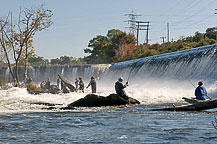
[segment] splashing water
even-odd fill
[[[81,75],[84,76],[86,87],[91,76],[100,77],[97,81],[97,94],[104,96],[114,93],[114,84],[120,76],[124,76],[124,82],[128,80],[130,85],[125,89],[128,95],[137,99],[143,104],[149,105],[154,104],[182,103],[182,97],[194,97],[194,87],[189,83],[189,79],[196,87],[198,80],[203,80],[209,94],[213,98],[217,97],[216,78],[217,73],[216,69],[217,67],[216,63],[217,57],[216,49],[215,45],[203,47],[166,54],[124,62],[117,63],[112,65],[98,65],[63,67],[59,66],[53,67],[38,67],[31,71],[30,75],[34,76],[36,82],[40,82],[42,79],[42,74],[46,73],[46,77],[50,76],[54,84],[58,73],[60,73],[73,84],[76,77]],[[1,90],[0,97],[0,113],[26,112],[47,111],[42,109],[47,106],[36,104],[39,103],[45,103],[56,104],[56,107],[63,107],[84,96],[91,92],[90,89],[85,89],[85,93],[78,93],[60,94],[56,95],[52,94],[48,94],[32,95],[27,93],[26,89],[22,88],[12,88],[8,90]],[[7,69],[2,73],[7,74]]]

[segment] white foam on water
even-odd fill
[[[160,80],[158,81],[149,81],[151,80],[144,82],[135,82],[129,83],[129,85],[125,90],[128,96],[132,97],[138,100],[143,104],[163,104],[172,103],[183,102],[182,97],[193,97],[194,95],[194,87],[186,81],[181,82],[175,81],[160,82]],[[106,83],[107,86],[105,86],[100,89],[103,89],[105,95],[107,95],[112,92],[114,93],[115,92],[114,87],[114,83]],[[107,88],[107,92],[106,90]]]
[[[204,80],[204,85],[209,93],[213,98],[217,97],[217,87],[216,78],[217,73],[216,68],[216,64],[217,54],[215,45],[211,46],[208,46],[177,52],[129,61],[117,63],[108,68],[108,66],[92,66],[84,67],[86,66],[68,67],[67,66],[61,67],[57,67],[56,72],[51,71],[52,67],[47,67],[43,69],[51,72],[47,74],[46,78],[52,74],[54,79],[56,79],[58,73],[62,72],[64,78],[74,83],[74,78],[82,74],[86,79],[86,85],[90,76],[100,76],[100,80],[97,81],[97,91],[100,96],[107,96],[112,93],[115,93],[114,84],[120,76],[125,77],[124,82],[129,79],[129,86],[125,89],[128,96],[132,97],[138,100],[143,104],[161,104],[180,103],[184,102],[181,97],[194,97],[194,86],[190,83],[193,83],[196,87],[199,80]],[[0,90],[0,113],[5,112],[28,112],[45,111],[41,109],[46,106],[43,105],[35,104],[32,103],[39,103],[62,104],[58,106],[63,107],[85,96],[89,93],[91,93],[90,89],[85,89],[85,93],[80,93],[56,94],[58,95],[50,94],[31,95],[23,88],[12,88],[8,90]],[[43,75],[42,73],[35,73],[36,79]],[[34,71],[40,70],[39,68]]]
[[[46,106],[42,104],[42,105],[36,103],[44,103],[55,104],[61,107],[67,106],[69,104],[74,101],[84,97],[87,93],[75,93],[61,94],[50,94],[44,93],[46,94],[33,95],[28,93],[26,89],[27,88],[14,88],[16,87],[6,90],[1,90],[0,93],[0,113],[5,113],[24,112],[31,112],[42,111],[42,108],[46,107]]]
[[[66,94],[46,94],[48,93],[36,95],[29,94],[25,88],[14,88],[16,87],[6,90],[0,90],[0,113],[9,113],[32,112],[40,112],[49,111],[42,109],[50,106],[42,105],[38,103],[43,103],[56,104],[55,107],[59,108],[64,107],[73,102],[79,99],[84,97],[88,94],[91,93],[90,89],[85,89],[85,93],[80,92],[76,93],[77,92],[73,92]],[[143,104],[148,105],[156,104],[159,105],[164,104],[179,103],[183,103],[182,97],[194,97],[194,87],[187,81],[160,81],[147,81],[142,83],[137,83],[133,82],[129,84],[129,86],[125,89],[128,96],[132,97],[138,100]],[[115,93],[114,86],[114,82],[108,82],[103,84],[99,82],[97,89],[97,94],[103,96],[107,96],[112,93]],[[210,92],[215,95],[217,95],[216,83],[206,86],[208,93]],[[88,112],[88,108],[84,111]],[[89,110],[94,112],[94,109]],[[51,110],[54,111],[56,110]]]

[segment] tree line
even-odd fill
[[[86,61],[85,63],[84,58],[78,58],[67,56],[62,56],[59,58],[52,59],[50,60],[42,58],[44,57],[36,56],[32,56],[28,58],[28,61],[29,65],[66,65],[81,64],[86,64]]]
[[[84,52],[89,54],[89,56],[85,57],[84,58],[85,61],[90,64],[97,63],[114,63],[129,60],[141,58],[151,56],[167,53],[183,50],[189,49],[202,46],[214,44],[216,43],[217,35],[217,27],[212,27],[214,28],[207,28],[206,32],[205,33],[195,32],[195,36],[189,36],[182,39],[178,39],[177,41],[163,43],[161,44],[157,43],[153,44],[149,44],[143,43],[145,44],[136,45],[136,40],[134,36],[125,32],[118,30],[112,29],[114,30],[109,30],[106,36],[103,36],[99,35],[89,41],[88,48],[84,49]]]

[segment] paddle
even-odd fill
[[[206,94],[204,93],[201,94],[208,96],[206,97],[211,100],[212,98]],[[187,79],[192,85],[193,86],[196,88],[196,86],[188,79]]]

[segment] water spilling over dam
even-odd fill
[[[196,48],[170,53],[155,56],[122,62],[114,64],[107,70],[103,73],[101,81],[102,82],[106,81],[106,84],[102,83],[105,87],[114,87],[114,81],[116,81],[118,77],[123,76],[125,79],[125,81],[129,81],[130,84],[128,94],[132,95],[138,99],[147,103],[155,103],[176,102],[181,100],[183,96],[187,96],[191,97],[194,96],[194,86],[197,86],[197,82],[200,80],[204,81],[204,85],[208,90],[210,95],[217,98],[216,94],[217,66],[217,45],[212,45]]]
[[[100,64],[96,65],[60,65],[40,66],[30,66],[27,71],[27,75],[32,78],[34,82],[38,83],[42,81],[46,80],[50,77],[51,81],[56,82],[58,75],[59,74],[63,76],[69,80],[69,81],[74,82],[75,78],[77,78],[80,76],[84,78],[84,80],[89,80],[91,76],[97,77],[98,76],[102,74],[110,65],[108,64]],[[8,81],[12,81],[12,79],[10,76],[8,68],[4,67],[0,70],[0,74],[3,75],[4,79]],[[22,81],[23,81],[24,77],[24,73],[23,67],[19,67],[19,80]]]
[[[189,81],[191,81],[196,87],[199,80],[204,80],[204,85],[207,89],[209,94],[213,97],[217,97],[217,82],[216,84],[217,76],[217,45],[210,45],[207,46],[165,54],[117,63],[111,65],[107,64],[101,65],[84,65],[62,66],[44,66],[30,67],[27,74],[33,78],[34,82],[38,83],[50,77],[52,82],[56,84],[57,75],[60,74],[73,84],[76,77],[82,76],[84,79],[86,88],[91,76],[97,77],[97,93],[101,95],[107,95],[115,92],[114,89],[114,84],[120,76],[124,77],[124,82],[129,80],[129,85],[126,89],[127,94],[137,99],[145,104],[150,104],[173,103],[181,101],[183,96],[188,97],[194,96],[194,89],[195,89]],[[67,100],[62,103],[68,103],[84,96],[91,91],[89,89],[85,89],[85,93],[73,93],[71,101]],[[6,68],[0,68],[0,74],[7,80],[11,80],[8,69]],[[21,81],[24,78],[21,69],[19,75]],[[44,102],[50,101],[46,97]],[[13,90],[11,92],[12,95]]]
[[[138,81],[150,79],[180,79],[180,80],[188,78],[189,79],[195,80],[199,79],[204,80],[215,80],[217,73],[217,66],[216,64],[217,60],[217,56],[216,52],[217,46],[213,45],[207,46],[186,50],[154,56],[123,62],[116,63],[111,65],[109,64],[83,65],[75,65],[67,66],[69,65],[61,66],[37,66],[29,67],[28,72],[28,76],[32,77],[34,81],[39,82],[45,80],[49,77],[54,81],[57,79],[57,75],[60,74],[69,80],[74,81],[75,78],[81,76],[87,81],[92,76],[100,76],[103,80],[116,81],[117,77],[122,76],[132,81],[134,80]],[[6,68],[1,68],[0,73],[6,80],[10,80],[9,70]],[[19,77],[21,81],[23,78],[22,66],[19,70]]]
[[[173,80],[171,79],[180,80],[186,79],[186,78],[194,80],[199,80],[197,79],[206,80],[217,80],[217,45],[211,45],[207,46],[186,50],[165,54],[144,58],[117,63],[112,65],[104,74],[106,78],[110,79],[117,78],[120,74],[126,78],[130,77],[131,80],[142,81],[140,80],[156,79]]]

